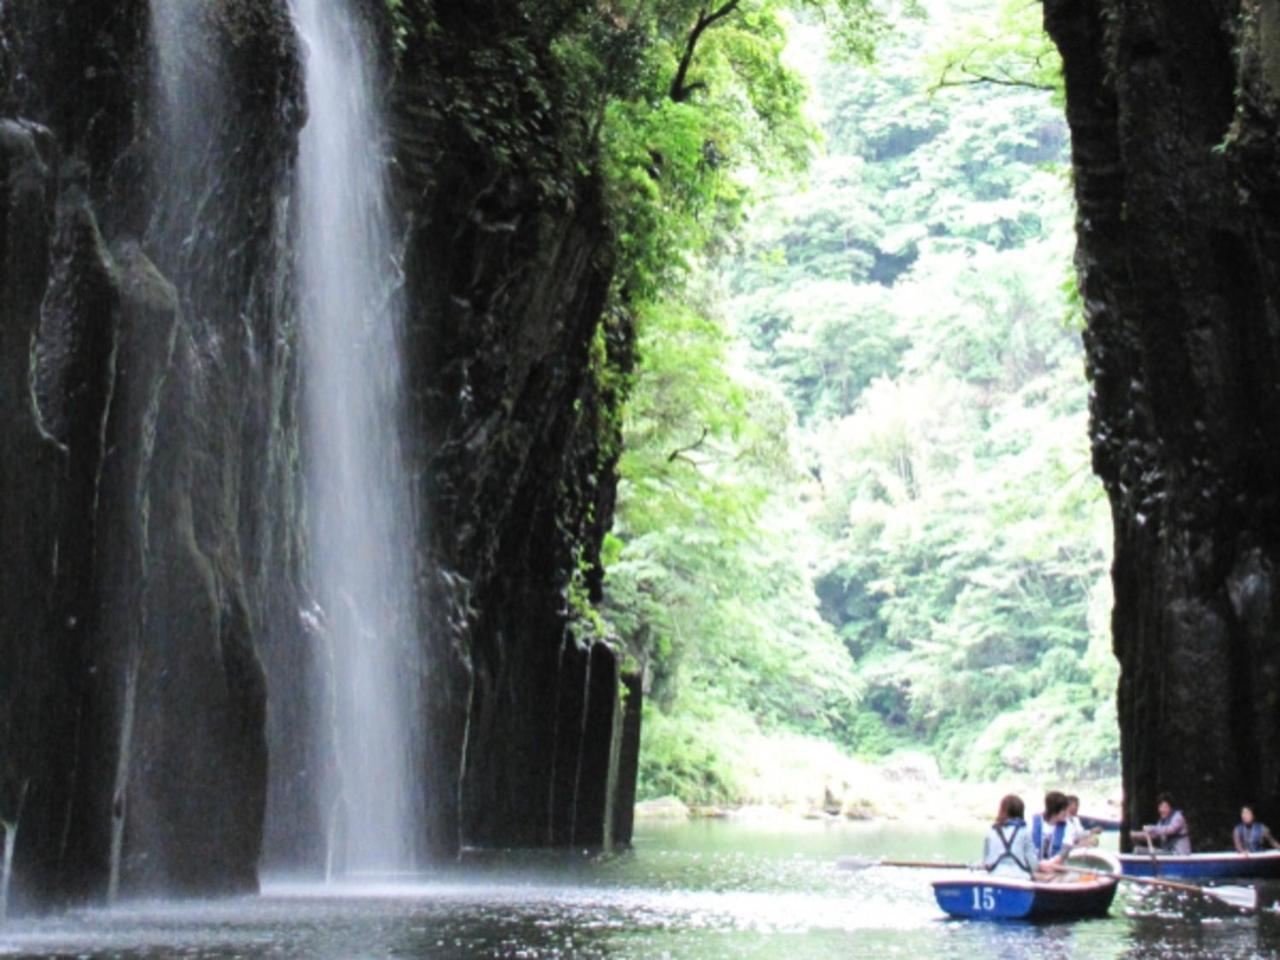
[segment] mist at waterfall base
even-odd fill
[[[1241,916],[1191,898],[1172,898],[1123,887],[1107,919],[1063,924],[998,924],[946,920],[932,899],[929,882],[937,873],[883,868],[852,872],[835,867],[839,856],[973,859],[980,845],[981,829],[874,823],[818,823],[797,821],[763,823],[701,822],[642,826],[632,854],[601,861],[548,853],[504,854],[442,868],[423,882],[349,885],[268,886],[260,898],[186,904],[137,903],[0,927],[0,956],[115,958],[344,958],[357,957],[548,958],[829,960],[834,957],[880,960],[890,957],[1025,960],[1034,958],[1223,960],[1280,956],[1280,916]],[[1263,890],[1263,902],[1272,902],[1280,891]]]
[[[417,866],[423,784],[415,722],[420,715],[416,687],[421,671],[413,572],[415,515],[401,448],[404,412],[396,267],[386,193],[385,146],[364,33],[345,3],[332,0],[294,0],[292,7],[304,47],[308,119],[301,136],[299,159],[299,300],[305,394],[304,440],[313,586],[319,601],[316,632],[326,645],[330,691],[311,718],[313,736],[328,747],[335,762],[321,781],[326,876],[408,870]]]

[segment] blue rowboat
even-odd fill
[[[1063,920],[1106,916],[1116,893],[1117,881],[1114,876],[1080,874],[1050,882],[1037,882],[1027,879],[976,872],[971,876],[934,881],[932,885],[938,906],[952,917],[987,920]],[[1099,867],[1104,873],[1119,872],[1110,855],[1092,853],[1086,858],[1070,860],[1073,864]]]
[[[1123,873],[1128,876],[1179,879],[1280,879],[1280,849],[1246,855],[1233,852],[1197,853],[1183,855],[1140,853],[1119,854]]]

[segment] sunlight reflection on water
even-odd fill
[[[272,882],[260,898],[196,903],[134,903],[108,911],[82,911],[0,927],[0,956],[116,958],[372,958],[405,957],[583,958],[816,960],[820,958],[926,957],[971,960],[1197,958],[1279,957],[1280,922],[1272,917],[1240,917],[1185,901],[1124,894],[1107,920],[1042,926],[947,922],[933,902],[928,881],[934,873],[880,868],[845,872],[834,867],[837,855],[965,856],[975,844],[973,831],[909,830],[901,826],[827,825],[753,826],[719,823],[644,828],[635,854],[600,862],[549,854],[489,855],[421,877],[390,877],[348,887]]]

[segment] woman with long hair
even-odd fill
[[[1039,868],[1039,856],[1024,818],[1025,808],[1023,801],[1019,796],[1011,794],[1002,798],[996,819],[984,839],[983,865],[992,874],[1034,878]]]

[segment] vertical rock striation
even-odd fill
[[[620,397],[602,385],[601,370],[629,367],[632,347],[627,320],[601,324],[612,278],[611,240],[587,131],[590,118],[574,114],[574,94],[556,68],[546,25],[517,14],[517,4],[438,2],[415,15],[406,34],[395,94],[401,191],[409,218],[405,259],[412,385],[419,421],[421,479],[429,513],[423,536],[432,572],[434,669],[428,694],[434,750],[433,775],[457,788],[433,791],[433,836],[442,849],[465,845],[590,846],[629,841],[634,783],[619,755],[634,766],[639,714],[626,725],[628,749],[614,749],[624,730],[618,656],[581,621],[571,625],[570,584],[585,571],[585,593],[600,601],[598,546],[612,519]]]
[[[143,893],[211,893],[254,889],[260,864],[317,869],[327,824],[318,799],[330,756],[307,732],[333,687],[309,584],[299,440],[294,166],[304,115],[300,45],[283,0],[65,2],[0,3],[0,615],[0,829],[17,824],[17,907]],[[433,851],[453,855],[462,844],[599,845],[628,840],[639,730],[639,687],[593,628],[583,598],[600,599],[599,544],[612,516],[620,397],[603,371],[627,369],[633,344],[625,317],[602,319],[612,279],[611,243],[582,108],[551,53],[554,29],[504,3],[404,2],[398,25],[380,0],[360,0],[397,63],[385,63],[392,111],[412,424],[405,442],[422,517],[414,575],[426,606],[424,715],[404,718],[426,730],[431,756],[419,772]]]
[[[1122,671],[1119,700],[1127,821],[1150,822],[1157,790],[1172,790],[1190,818],[1198,847],[1226,846],[1241,803],[1251,798],[1273,812],[1280,803],[1280,320],[1280,86],[1280,49],[1276,41],[1280,7],[1274,0],[1045,0],[1045,23],[1063,54],[1079,214],[1077,262],[1086,311],[1094,462],[1110,496],[1116,530],[1114,633]]]
[[[165,64],[154,56],[152,8],[140,0],[110,6],[74,0],[65,4],[9,4],[0,9],[4,51],[0,248],[0,325],[5,371],[0,392],[0,533],[7,568],[0,584],[0,813],[19,822],[15,895],[32,903],[129,893],[235,891],[255,888],[265,795],[265,682],[258,646],[269,631],[297,630],[289,574],[298,545],[291,313],[283,299],[276,247],[287,242],[286,189],[300,117],[295,39],[281,3],[230,0],[201,6],[198,36]],[[176,111],[164,107],[171,67],[206,98]]]

